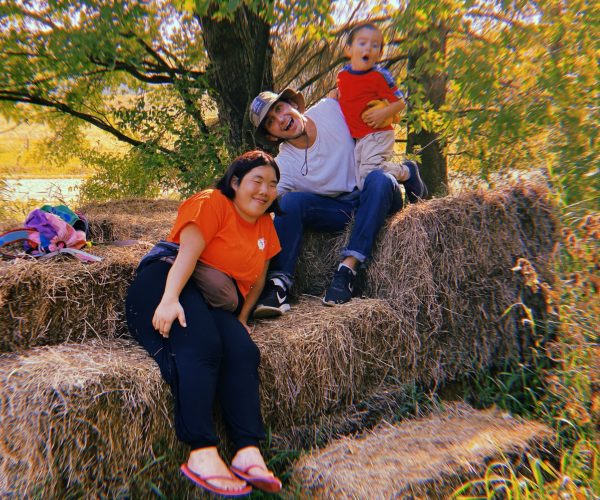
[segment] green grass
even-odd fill
[[[528,456],[528,463],[524,470],[517,471],[506,462],[490,465],[484,477],[465,483],[455,491],[453,498],[462,500],[471,499],[543,499],[547,498],[590,499],[600,496],[600,459],[598,447],[599,438],[597,427],[599,394],[593,394],[590,376],[590,368],[593,361],[593,351],[598,345],[597,326],[600,321],[600,306],[597,271],[600,254],[598,243],[600,232],[600,214],[590,211],[575,212],[572,206],[563,209],[563,235],[557,257],[555,270],[556,280],[552,286],[540,283],[536,275],[528,285],[544,289],[548,314],[544,324],[532,317],[531,327],[546,334],[540,335],[528,361],[508,367],[499,373],[478,376],[473,379],[468,397],[471,402],[484,406],[494,404],[524,417],[543,421],[554,430],[553,445],[559,455],[550,461]]]

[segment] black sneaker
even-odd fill
[[[419,168],[416,162],[412,161],[408,161],[404,163],[408,168],[410,172],[410,178],[406,181],[402,183],[405,189],[407,198],[410,203],[415,203],[423,199],[427,196],[428,192],[427,188],[420,176]]]
[[[290,310],[289,295],[284,283],[278,278],[272,278],[267,281],[253,314],[253,318],[263,318],[278,317]]]
[[[333,278],[331,284],[322,300],[323,304],[327,306],[333,306],[337,304],[341,304],[351,301],[356,274],[352,269],[345,265],[340,265]]]

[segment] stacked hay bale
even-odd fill
[[[81,211],[90,220],[90,239],[94,245],[87,251],[104,259],[99,263],[82,263],[70,257],[58,257],[42,261],[23,259],[0,262],[0,352],[59,343],[65,341],[79,341],[92,337],[104,337],[111,338],[126,335],[123,304],[125,292],[132,279],[139,260],[149,249],[154,242],[166,236],[174,220],[177,209],[177,202],[172,200],[127,200],[100,204],[96,203],[85,206]],[[137,240],[141,237],[142,241],[130,241],[128,246],[115,246],[110,243],[119,240]]]
[[[552,431],[542,424],[514,418],[497,410],[476,411],[465,405],[454,405],[427,417],[394,425],[385,423],[360,438],[342,438],[323,449],[304,456],[294,466],[291,486],[301,489],[304,497],[317,498],[381,499],[395,497],[441,499],[448,498],[455,487],[465,480],[484,476],[487,465],[494,459],[520,458],[526,453],[541,448],[544,442],[551,439]]]
[[[135,494],[142,497],[150,496],[153,485],[166,493],[175,493],[178,482],[172,480],[175,464],[184,459],[185,451],[175,438],[170,416],[170,399],[158,371],[144,351],[132,341],[98,339],[78,344],[66,343],[56,346],[31,349],[18,355],[14,354],[0,356],[0,456],[0,496],[52,498],[63,498],[73,496],[118,498]]]
[[[92,337],[114,338],[126,334],[126,326],[123,321],[123,298],[127,287],[132,278],[140,258],[149,248],[145,245],[136,245],[129,247],[95,247],[90,252],[103,258],[102,262],[87,264],[66,256],[41,261],[30,259],[17,259],[7,262],[0,262],[0,312],[2,319],[0,323],[0,351],[15,351],[35,346],[55,344],[66,341],[76,342]]]
[[[533,308],[534,315],[543,316],[545,303],[523,304],[523,278],[513,269],[521,257],[530,261],[543,280],[552,281],[550,262],[560,233],[556,213],[548,198],[548,192],[544,185],[522,182],[502,189],[471,191],[407,207],[392,218],[380,235],[371,264],[361,278],[359,285],[364,295],[387,300],[396,312],[400,330],[408,336],[419,338],[421,346],[419,353],[419,381],[423,383],[441,383],[494,364],[503,364],[506,359],[524,357],[532,340],[532,326],[523,321],[526,316],[526,307]],[[348,231],[334,240],[330,235],[308,237],[298,271],[298,285],[314,294],[321,294],[330,281],[336,259],[331,257],[333,251],[338,252],[348,239]]]
[[[120,240],[140,239],[152,243],[165,238],[173,224],[180,202],[175,200],[156,200],[128,199],[119,201],[89,203],[79,210],[89,219],[91,240],[95,242],[110,242]]]
[[[379,392],[392,380],[397,386],[432,385],[520,354],[515,336],[532,331],[501,325],[519,320],[517,308],[509,309],[518,299],[519,277],[511,271],[517,257],[529,258],[545,274],[557,225],[543,189],[527,186],[513,187],[495,192],[460,195],[411,207],[391,220],[378,244],[373,263],[363,278],[362,291],[371,297],[329,310],[315,300],[301,299],[292,313],[276,321],[259,323],[252,334],[262,352],[262,397],[264,416],[282,444],[303,445],[298,428],[314,427]],[[105,263],[84,265],[71,261],[9,264],[0,287],[0,313],[2,317],[0,343],[2,350],[17,352],[0,356],[0,383],[15,389],[6,392],[0,403],[0,440],[8,452],[0,467],[5,483],[0,483],[0,493],[53,495],[57,492],[120,496],[152,478],[161,478],[160,491],[174,495],[183,486],[175,470],[184,453],[174,444],[166,409],[171,400],[152,360],[117,336],[126,335],[122,307],[125,290],[139,258],[149,245],[130,247],[106,247]],[[165,211],[140,203],[136,211],[123,204],[121,215],[105,216],[118,208],[117,204],[87,206],[88,216],[104,239],[142,238],[153,241],[165,235],[174,217],[176,204],[164,205]],[[332,248],[341,248],[346,235],[308,237],[298,269],[298,291],[312,291],[325,286],[337,260]],[[36,300],[47,304],[36,317],[18,298],[40,285],[17,288],[33,272],[41,273],[60,284],[59,293],[46,294],[42,291]],[[30,351],[24,350],[34,345],[80,341],[91,335],[106,338],[110,344],[82,343],[82,358],[72,357],[76,349],[72,344]],[[57,378],[47,378],[42,371],[27,368],[46,358],[55,360],[46,366],[72,365],[72,372],[57,371]],[[106,459],[95,481],[86,481],[85,476],[96,463],[86,455],[88,447]],[[73,291],[86,286],[76,278],[86,271],[69,272],[73,265],[81,265],[98,285],[77,296]],[[18,438],[18,431],[29,426],[33,418],[38,434],[26,438],[30,453]],[[118,439],[133,451],[125,467]],[[41,456],[52,463],[38,475],[35,464]],[[56,265],[45,274],[34,266]],[[132,230],[138,213],[143,229]],[[53,355],[67,352],[68,360],[62,362]],[[129,442],[140,438],[139,449]],[[535,231],[527,226],[535,218]],[[107,267],[114,261],[114,275]],[[456,306],[456,314],[444,310]],[[104,311],[95,317],[95,307]],[[462,259],[461,268],[452,265]],[[53,410],[56,401],[61,411]],[[152,397],[145,392],[149,385]]]

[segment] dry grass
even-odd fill
[[[496,410],[476,411],[464,405],[457,405],[437,414],[395,425],[384,423],[360,438],[347,437],[336,441],[325,448],[303,457],[295,464],[292,482],[302,489],[301,497],[364,499],[405,498],[445,498],[459,482],[460,478],[473,477],[483,472],[490,460],[508,455],[520,456],[551,437],[551,431],[542,424],[513,418]]]
[[[185,487],[185,482],[177,480],[176,463],[164,463],[160,454],[167,450],[176,461],[184,457],[183,447],[177,443],[171,424],[168,395],[158,369],[141,348],[128,341],[96,341],[80,344],[68,344],[34,349],[20,355],[0,355],[0,412],[0,496],[58,498],[76,494],[88,498],[119,497],[136,492],[143,497],[150,495],[147,482],[151,480],[161,488]]]
[[[276,433],[284,432],[292,426],[314,422],[317,417],[346,407],[382,385],[387,377],[394,377],[403,382],[413,382],[419,369],[415,356],[419,347],[418,338],[399,329],[394,313],[385,301],[373,299],[357,300],[336,308],[327,308],[316,299],[302,299],[293,314],[274,321],[262,321],[251,335],[261,350],[261,384],[263,415]]]
[[[557,216],[544,186],[523,181],[503,188],[491,191],[472,191],[407,207],[388,222],[386,229],[382,231],[374,252],[373,262],[360,277],[358,286],[364,296],[388,300],[396,313],[401,331],[419,338],[422,348],[418,355],[422,380],[445,381],[492,364],[496,360],[501,363],[508,357],[525,356],[531,341],[531,328],[522,322],[526,315],[522,302],[523,278],[512,270],[519,258],[528,258],[545,281],[552,282],[551,263],[555,245],[559,237]],[[348,238],[348,230],[339,236],[312,235],[306,239],[302,260],[297,272],[297,285],[300,290],[321,295],[332,277],[337,254]],[[530,305],[538,318],[545,314],[543,301]]]
[[[521,300],[522,277],[511,270],[518,258],[528,258],[545,279],[549,274],[549,264],[557,234],[557,223],[543,187],[525,184],[490,192],[473,192],[411,206],[390,221],[376,248],[374,262],[362,276],[362,293],[372,297],[329,309],[316,300],[302,297],[291,315],[258,324],[253,336],[262,353],[261,392],[264,419],[273,429],[276,442],[298,444],[325,436],[316,427],[328,424],[327,435],[354,429],[361,421],[360,402],[387,388],[391,379],[400,386],[391,400],[380,399],[381,407],[402,399],[402,384],[434,386],[510,358],[520,359],[534,340],[532,329],[523,324],[523,307],[510,307]],[[152,361],[114,337],[126,334],[123,318],[124,293],[140,258],[150,245],[139,244],[131,247],[96,246],[94,250],[107,256],[101,264],[85,265],[71,259],[42,262],[17,261],[0,266],[0,345],[3,350],[22,350],[31,346],[100,337],[111,340],[113,348],[103,342],[64,345],[0,356],[4,386],[1,405],[2,445],[8,450],[1,460],[0,480],[5,491],[34,493],[36,487],[45,497],[80,491],[85,495],[131,494],[146,483],[135,474],[143,460],[152,461],[152,446],[171,446],[174,435],[165,412],[168,391]],[[83,207],[92,223],[94,240],[137,239],[154,242],[167,233],[175,217],[177,202],[128,201]],[[320,293],[327,283],[346,233],[335,236],[308,235],[298,271],[298,290]],[[161,479],[166,492],[182,487],[173,462],[150,477]],[[125,449],[131,448],[131,459],[123,458],[121,440]],[[89,471],[95,466],[100,468],[94,476]],[[141,441],[131,446],[132,435]]]
[[[152,243],[165,238],[168,234],[175,221],[178,207],[181,202],[174,200],[154,200],[130,199],[98,203],[90,203],[81,207],[81,211],[88,219],[90,223],[90,239],[94,242],[108,242],[118,240],[140,239]]]
[[[90,240],[96,244],[88,251],[105,259],[100,263],[82,263],[70,257],[57,258],[41,261],[20,259],[13,261],[0,261],[0,352],[24,349],[35,346],[54,344],[67,341],[76,342],[92,337],[117,337],[127,334],[124,318],[124,296],[139,261],[153,243],[167,235],[177,213],[178,202],[171,200],[126,200],[113,202],[89,204],[81,209],[90,221]],[[102,245],[107,242],[131,239],[140,241],[130,246],[120,247]]]

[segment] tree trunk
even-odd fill
[[[418,87],[422,87],[425,102],[429,102],[436,111],[445,103],[447,75],[443,70],[428,72],[415,73],[418,67],[431,66],[431,62],[441,54],[441,60],[445,61],[447,31],[442,28],[436,27],[428,34],[433,36],[426,37],[428,46],[409,52],[408,67],[409,80]],[[423,130],[416,132],[409,132],[407,139],[407,153],[418,152],[420,159],[422,177],[429,190],[429,194],[446,194],[448,189],[447,166],[447,160],[440,141],[440,135],[437,131]],[[428,64],[423,65],[424,60],[417,64],[420,58],[426,58]],[[409,101],[411,93],[415,92],[416,88],[411,89],[409,84]]]
[[[211,86],[216,90],[214,96],[217,102],[221,122],[230,128],[231,149],[235,152],[254,146],[253,129],[248,116],[249,104],[260,91],[273,88],[272,58],[273,51],[269,41],[270,25],[243,5],[235,11],[231,20],[213,20],[212,15],[216,9],[214,3],[206,16],[199,16],[204,43],[210,60],[207,72]]]

